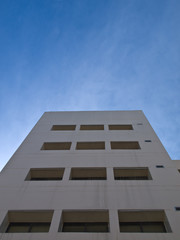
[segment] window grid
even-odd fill
[[[147,232],[145,233],[150,232],[166,232],[166,230],[163,222],[124,222],[120,223],[120,231],[123,232]]]
[[[51,223],[47,223],[31,222],[19,222],[13,223],[14,222],[10,223],[6,231],[6,233],[10,233],[17,232],[21,233],[22,232],[49,232],[50,224]]]
[[[71,168],[69,175],[69,180],[107,180],[107,168],[103,167],[79,167],[81,168],[76,167],[75,168]],[[152,178],[148,168],[146,167],[126,167],[120,168],[116,167],[118,168],[113,168],[114,181],[115,180],[152,180]],[[46,168],[44,169],[41,168],[37,169],[30,169],[29,173],[25,179],[25,181],[59,181],[63,180],[63,176],[64,174],[65,168]]]
[[[103,124],[80,124],[80,129],[78,130],[83,131],[83,130],[87,131],[91,131],[104,130],[105,125]],[[113,131],[126,130],[133,130],[133,128],[132,124],[109,124],[108,126],[108,130],[110,131],[115,130]],[[76,130],[76,125],[52,125],[51,131],[72,131]],[[142,125],[141,123],[137,125]]]
[[[63,224],[62,232],[109,232],[109,230],[108,223],[106,222],[95,222],[97,223],[93,222],[68,222],[67,224],[67,222]]]
[[[92,211],[90,210],[74,210],[76,211],[69,210],[65,210],[65,212],[63,211],[61,215],[61,220],[59,226],[59,232],[109,232],[109,217],[108,210],[101,211],[97,210]],[[155,211],[153,210],[143,211],[139,210],[136,212],[121,212],[119,216],[119,222],[120,232],[127,232],[131,233],[135,232],[148,233],[163,233],[172,232],[164,211],[162,210]],[[16,221],[9,221],[9,223],[5,230],[5,233],[24,233],[49,232],[50,227],[51,223],[51,219],[47,219],[47,221],[41,220],[41,222],[37,221],[37,219],[33,221],[29,219],[30,221],[24,221],[26,218],[24,214],[24,219],[21,218],[21,221],[17,221],[18,219],[18,214],[16,217]],[[48,218],[52,218],[50,215]]]

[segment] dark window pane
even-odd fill
[[[63,226],[62,232],[83,232],[85,231],[85,227],[84,223],[64,223]]]
[[[104,150],[105,148],[105,142],[77,142],[76,146],[76,150]]]
[[[108,232],[108,223],[87,223],[86,226],[86,232]]]
[[[77,125],[53,125],[51,130],[60,131],[70,131],[75,130],[76,126]]]
[[[119,150],[117,149],[124,150],[122,149],[126,150],[139,149],[140,149],[140,146],[138,142],[136,141],[114,141],[110,142],[111,144],[111,149],[115,149]]]
[[[9,232],[13,233],[14,231],[14,233],[35,232],[47,232],[49,231],[50,223],[23,223],[19,222],[21,223],[10,223],[8,227],[6,232],[11,233]]]
[[[145,222],[147,223],[142,223],[142,228],[143,232],[166,232],[165,226],[164,226],[163,222]]]
[[[133,129],[132,125],[128,124],[119,125],[117,124],[115,125],[109,125],[109,130],[133,130]]]
[[[8,233],[20,233],[29,232],[29,225],[25,223],[10,223],[6,231]]]
[[[81,125],[80,128],[80,130],[104,130],[104,125]]]
[[[120,223],[120,231],[123,232],[166,232],[166,230],[163,222],[122,222],[124,223]]]
[[[141,232],[141,228],[139,223],[120,223],[120,231],[123,232]]]
[[[70,222],[72,223],[64,223],[63,226],[62,232],[108,232],[108,223],[84,223],[78,222],[80,223],[76,222],[74,223]]]
[[[31,225],[30,232],[49,232],[50,224],[51,223],[34,223]]]

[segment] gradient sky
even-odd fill
[[[94,110],[143,110],[147,117],[172,159],[180,159],[180,67],[180,0],[15,0],[5,0],[0,2],[0,110],[1,114],[0,135],[0,169],[3,167],[40,117],[45,111]]]

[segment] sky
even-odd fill
[[[72,111],[95,110],[143,110],[146,116],[172,159],[180,159],[180,54],[180,0],[66,0],[8,0],[0,2],[0,114],[0,168],[1,170],[45,111]]]

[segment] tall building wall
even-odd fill
[[[68,240],[93,240],[117,239],[130,240],[180,240],[180,208],[180,175],[174,163],[170,158],[142,111],[93,111],[91,112],[45,112],[41,118],[9,161],[0,174],[0,239],[24,240],[28,239],[37,240],[63,239]],[[24,230],[27,226],[29,232],[21,233],[14,232],[19,223]],[[71,125],[72,130],[62,130],[63,125]],[[118,125],[111,127],[116,129],[120,128],[123,130],[110,130],[108,125]],[[87,127],[92,130],[79,130]],[[127,126],[118,126],[121,125],[131,125],[132,129]],[[31,232],[37,228],[39,232]],[[56,175],[61,178],[54,179]],[[93,126],[81,126],[83,125],[95,125]],[[51,223],[49,227],[44,225]],[[75,232],[79,228],[79,232]]]

